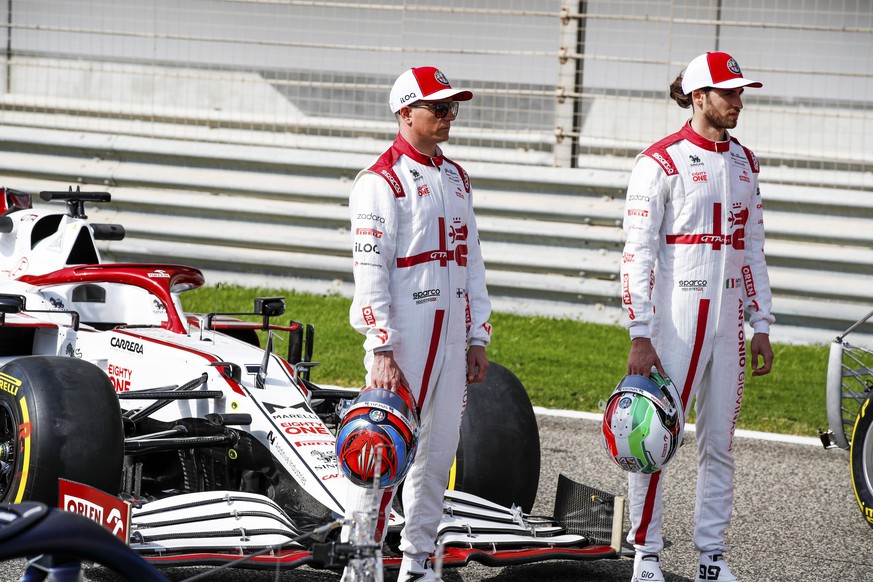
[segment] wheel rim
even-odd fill
[[[871,438],[871,432],[868,431],[863,440],[863,445],[861,457],[861,464],[862,478],[866,487],[867,491],[873,492],[873,438]]]
[[[0,401],[0,500],[6,499],[7,495],[11,488],[15,472],[15,467],[17,444],[17,435],[18,433],[14,414],[8,403],[4,401]]]

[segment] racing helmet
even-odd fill
[[[663,469],[670,461],[681,443],[684,430],[684,412],[679,394],[669,377],[653,371],[650,377],[638,375],[626,375],[618,384],[606,404],[602,425],[602,442],[610,458],[624,471],[651,474]]]
[[[371,486],[376,475],[377,463],[379,467],[379,488],[391,487],[402,481],[412,464],[418,443],[419,418],[414,398],[408,387],[400,386],[396,391],[380,388],[365,388],[355,399],[346,411],[337,430],[336,453],[341,470],[350,481],[360,486]]]

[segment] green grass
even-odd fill
[[[495,331],[488,357],[512,370],[524,384],[534,404],[543,407],[596,412],[625,372],[629,343],[626,331],[623,327],[585,323],[577,321],[496,313],[491,318]],[[244,288],[236,286],[209,286],[182,294],[182,301],[186,311],[198,313],[251,311],[254,297],[281,296],[286,298],[287,312],[278,321],[293,320],[314,325],[316,330],[313,360],[322,364],[311,371],[315,383],[360,386],[364,378],[362,339],[348,324],[349,299],[334,295],[321,296],[285,290]],[[748,372],[742,412],[739,421],[739,428],[815,437],[818,428],[826,428],[825,386],[828,346],[773,345],[776,356],[773,372],[766,377],[753,377]],[[278,341],[276,351],[283,354],[286,347]]]

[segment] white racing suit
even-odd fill
[[[732,138],[720,143],[702,138],[687,124],[678,132],[655,144],[638,156],[628,187],[624,225],[626,239],[621,268],[622,300],[631,337],[650,337],[661,362],[680,393],[686,415],[696,395],[698,470],[693,540],[698,552],[725,551],[724,535],[730,521],[733,503],[734,450],[733,438],[744,388],[746,358],[744,310],[750,313],[749,322],[755,332],[768,333],[772,321],[771,294],[764,253],[763,207],[758,186],[759,164],[753,153]],[[662,471],[651,475],[629,474],[630,543],[643,553],[657,554],[662,550]]]
[[[442,504],[459,439],[459,431],[466,398],[466,350],[469,345],[487,345],[490,340],[490,304],[485,283],[485,272],[474,215],[469,177],[461,167],[441,155],[434,158],[419,153],[399,135],[392,146],[371,167],[358,174],[350,198],[355,287],[350,319],[352,326],[366,337],[364,343],[368,385],[374,350],[391,349],[422,412],[417,454],[403,485],[405,523],[400,550],[413,557],[423,557],[434,552],[436,532],[442,516]],[[349,487],[348,512],[364,509],[368,494],[358,487]],[[393,491],[387,491],[380,502],[386,522]],[[385,523],[380,523],[377,540],[383,537]]]

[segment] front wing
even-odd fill
[[[284,569],[307,565],[318,568],[339,568],[349,559],[349,548],[341,549],[338,542],[327,541],[327,533],[342,523],[327,524],[313,534],[299,531],[279,507],[263,495],[237,492],[206,492],[181,495],[145,504],[132,510],[130,547],[155,566],[226,565],[249,568]],[[444,505],[444,513],[437,540],[443,567],[459,567],[473,561],[490,566],[503,566],[551,560],[586,560],[619,557],[624,507],[622,498],[576,483],[561,474],[556,495],[554,516],[542,517],[525,514],[515,507],[505,507],[468,493],[447,490]],[[400,557],[387,555],[382,558],[386,569],[399,567]]]

